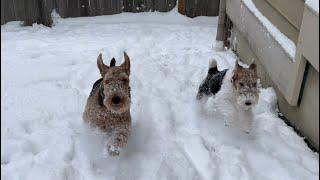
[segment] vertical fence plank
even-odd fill
[[[178,12],[184,15],[185,15],[186,11],[186,0],[179,0],[178,5]]]
[[[167,0],[166,11],[171,11],[177,4],[177,0]]]
[[[144,0],[144,4],[145,8],[144,6],[144,11],[154,11],[153,4],[153,0]]]
[[[58,12],[59,10],[59,15],[63,18],[68,17],[67,10],[67,6],[68,8],[67,4],[67,0],[56,0],[57,4]]]
[[[95,13],[96,5],[96,1],[94,0],[89,0],[89,7],[88,12],[89,16],[95,16],[96,12]]]
[[[5,18],[4,13],[5,15],[4,10],[4,0],[1,0],[1,25],[5,23]]]
[[[186,2],[185,3],[185,13],[181,13],[190,17],[203,16],[217,16],[219,12],[219,4],[220,0],[179,0],[179,2],[182,1]]]
[[[123,5],[124,7],[123,11],[126,12],[131,12],[132,7],[131,0],[123,0]]]
[[[207,5],[208,9],[206,15],[209,16],[218,16],[219,14],[220,0],[208,0],[208,4]]]
[[[46,26],[52,27],[51,26],[53,22],[51,17],[51,13],[54,6],[54,1],[52,0],[38,0],[39,6],[38,23],[40,23]]]
[[[89,16],[89,11],[88,10],[89,6],[88,8],[89,4],[89,0],[80,0],[79,2],[80,12],[80,16]]]
[[[68,0],[67,3],[68,1],[67,8],[67,13],[68,17],[79,17],[80,15],[80,13],[79,0]]]
[[[5,22],[12,21],[18,20],[17,19],[15,15],[14,5],[13,4],[14,0],[4,0],[3,4],[4,6],[4,16]]]
[[[18,2],[20,3],[15,3],[17,9],[23,8],[22,9],[24,8],[25,14],[23,18],[24,24],[28,26],[28,25],[32,25],[34,23],[38,21],[39,9],[39,0],[29,0],[24,2],[24,7],[20,7],[18,8],[18,6],[23,6],[22,1]]]

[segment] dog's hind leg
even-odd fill
[[[130,123],[128,123],[124,125],[119,125],[114,128],[110,141],[108,142],[107,149],[109,154],[113,156],[115,156],[119,155],[122,148],[127,144],[129,136],[131,131],[131,127]]]

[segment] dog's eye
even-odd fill
[[[120,80],[125,83],[126,82],[129,80],[125,78]]]
[[[244,85],[244,83],[239,83],[242,88]]]

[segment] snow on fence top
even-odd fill
[[[306,5],[316,12],[318,15],[319,13],[319,0],[306,0]]]
[[[270,33],[275,39],[282,47],[287,53],[294,62],[294,58],[296,50],[296,46],[294,42],[292,41],[286,36],[265,17],[256,7],[252,1],[253,0],[243,0],[244,3],[248,8],[259,20],[263,25]]]

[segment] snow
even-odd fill
[[[318,15],[319,13],[319,0],[306,0],[306,2],[305,2],[307,6],[314,10]]]
[[[217,27],[217,18],[211,17],[187,18],[178,14],[176,9],[168,13],[143,13],[135,14],[125,13],[117,15],[95,17],[62,19],[55,17],[55,27],[49,28],[39,25],[31,27],[20,27],[18,22],[11,22],[1,26],[1,108],[2,112],[1,125],[1,177],[5,180],[23,180],[92,179],[139,179],[143,180],[158,179],[179,179],[183,180],[194,179],[260,179],[264,180],[275,179],[317,179],[319,175],[318,154],[312,152],[295,132],[276,116],[276,95],[272,88],[262,89],[259,102],[254,111],[254,131],[248,135],[234,128],[225,127],[220,114],[212,114],[212,109],[203,107],[196,103],[195,98],[199,84],[207,73],[208,59],[216,58],[219,69],[230,68],[234,65],[235,55],[230,51],[222,51],[219,43],[214,41]],[[81,118],[85,103],[93,84],[99,77],[96,60],[99,51],[103,51],[105,64],[115,55],[118,65],[122,62],[124,49],[131,58],[131,81],[133,133],[126,148],[122,150],[119,157],[109,157],[105,151],[108,135],[87,126]]]
[[[244,3],[248,8],[259,20],[268,31],[275,39],[286,52],[290,57],[292,60],[292,61],[296,60],[293,58],[295,57],[296,47],[295,43],[291,40],[285,35],[267,19],[256,7],[252,0],[242,0]]]

